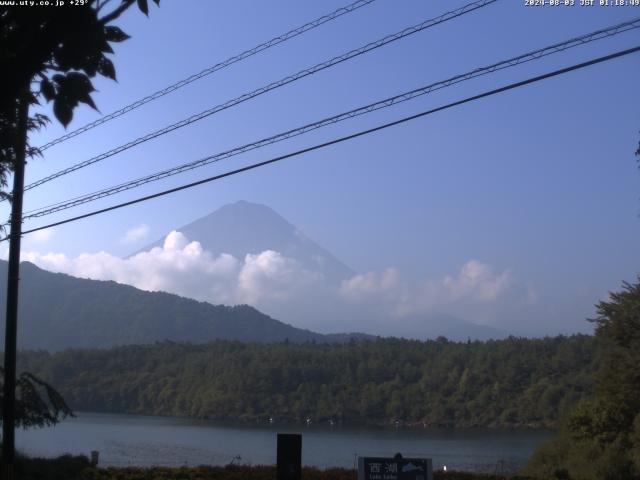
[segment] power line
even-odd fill
[[[387,36],[324,62],[303,70],[233,99],[158,130],[138,138],[92,158],[57,172],[25,186],[25,190],[29,190],[52,180],[110,157],[140,144],[198,121],[263,94],[293,82],[381,47],[398,40],[484,7],[498,0],[477,0],[453,11],[447,12],[437,17],[407,28],[399,32]]]
[[[530,84],[624,56],[640,51],[640,45],[632,48],[624,50],[540,75],[479,94],[454,102],[375,127],[306,148],[261,162],[257,163],[166,190],[84,214],[69,218],[43,226],[23,231],[23,235],[72,222],[132,205],[208,183],[294,157],[376,132],[441,111]],[[6,236],[0,240],[5,241],[10,237]]]
[[[76,136],[123,115],[148,103],[162,97],[198,80],[277,45],[311,30],[371,3],[376,0],[359,0],[347,5],[303,25],[271,39],[252,48],[218,63],[149,95],[81,127],[49,142],[38,148],[42,151]]]
[[[640,27],[640,17],[635,19],[605,28],[558,43],[480,68],[391,97],[281,133],[213,155],[98,191],[62,201],[26,212],[24,219],[41,217],[106,197],[181,173],[205,166],[255,149],[307,133],[316,129],[398,104],[449,86],[477,77],[515,66],[581,45],[605,38]]]

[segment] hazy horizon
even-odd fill
[[[214,304],[248,304],[281,321],[322,333],[354,332],[422,338],[435,337],[446,327],[463,331],[466,327],[471,338],[497,338],[508,335],[539,336],[590,332],[592,326],[585,321],[584,328],[548,330],[535,329],[535,325],[516,325],[503,321],[503,316],[519,310],[540,308],[535,291],[507,271],[497,272],[490,266],[476,259],[469,260],[453,275],[413,282],[393,266],[381,272],[355,272],[267,206],[240,201],[222,207],[211,214],[173,230],[156,242],[148,243],[149,228],[145,226],[127,231],[122,240],[132,246],[147,241],[147,246],[120,257],[103,251],[72,257],[63,253],[23,251],[22,258],[46,270],[97,280],[111,280],[149,291],[163,291]],[[221,243],[214,232],[225,231]],[[254,238],[258,223],[262,238]],[[486,326],[486,331],[474,329],[474,325]],[[465,334],[457,334],[455,338],[466,338]]]

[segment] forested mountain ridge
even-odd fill
[[[120,347],[107,350],[69,350],[52,354],[45,352],[22,352],[19,361],[21,370],[31,371],[56,386],[75,410],[86,411],[181,416],[252,422],[272,419],[276,421],[325,423],[330,421],[354,424],[416,424],[464,427],[485,426],[556,426],[561,414],[591,391],[596,352],[593,336],[575,336],[538,339],[511,338],[497,341],[456,343],[441,339],[426,342],[392,339],[342,344],[248,344],[220,341],[204,345],[194,345],[166,342],[153,345]]]
[[[292,326],[274,319],[247,305],[232,306],[214,305],[162,292],[148,292],[111,281],[101,281],[77,278],[72,276],[45,271],[28,262],[21,262],[21,273],[19,319],[19,347],[55,351],[67,348],[99,348],[130,344],[143,344],[166,340],[200,343],[221,339],[254,342],[278,342],[287,339],[292,342],[317,341],[349,341],[351,334],[324,335]],[[7,262],[0,260],[0,291],[6,290]],[[0,294],[0,319],[4,322],[5,296]],[[354,338],[369,338],[365,335],[353,334]]]

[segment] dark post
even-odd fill
[[[28,109],[28,100],[23,96],[18,99],[17,112],[17,129],[19,137],[16,142],[11,219],[10,220],[11,228],[9,244],[9,257],[7,291],[4,363],[3,406],[2,444],[3,480],[14,480],[15,446],[15,405],[17,330],[19,271],[21,235],[22,225],[22,212]]]
[[[302,435],[298,434],[277,434],[277,480],[301,480],[301,451]]]

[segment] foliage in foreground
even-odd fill
[[[570,408],[590,391],[595,359],[594,337],[583,336],[537,339],[511,338],[499,341],[454,343],[442,338],[426,342],[392,339],[346,344],[249,344],[219,341],[206,345],[179,344],[167,342],[154,345],[120,347],[107,350],[69,350],[53,354],[45,352],[25,352],[18,358],[23,368],[36,373],[57,386],[74,410],[83,411],[179,416],[250,422],[266,421],[271,417],[277,422],[304,422],[308,417],[315,423],[334,421],[355,424],[389,424],[393,422],[459,427],[488,426],[554,426],[563,411]]]
[[[22,428],[51,426],[68,416],[74,416],[64,399],[52,386],[29,372],[23,372],[17,377],[16,384],[15,425]],[[4,368],[0,366],[0,419],[3,419],[3,402]]]
[[[99,75],[116,80],[115,64],[106,55],[114,52],[111,44],[125,41],[129,36],[112,23],[135,3],[143,13],[148,14],[148,0],[122,0],[118,6],[111,5],[106,9],[108,1],[86,0],[74,7],[52,8],[37,4],[28,6],[3,2],[0,6],[0,41],[2,48],[0,67],[3,82],[0,91],[0,188],[7,186],[7,176],[13,170],[21,150],[26,146],[26,156],[31,157],[40,153],[38,148],[29,146],[27,132],[36,131],[44,127],[50,119],[40,112],[29,117],[29,107],[39,105],[41,101],[52,102],[54,115],[65,127],[71,122],[74,110],[81,102],[97,110],[91,95],[95,90],[91,79]],[[10,194],[0,190],[0,198],[11,198]],[[160,0],[152,0],[158,5]]]
[[[583,480],[615,480],[640,479],[640,277],[635,285],[625,283],[621,292],[611,294],[609,301],[602,301],[597,306],[596,335],[601,351],[600,367],[595,376],[595,394],[582,402],[566,417],[558,437],[543,445],[535,452],[525,469],[526,474],[539,478],[548,478]]]
[[[208,466],[171,468],[163,467],[139,468],[135,467],[119,468],[93,468],[86,457],[66,455],[55,459],[34,459],[20,458],[17,467],[17,473],[22,480],[273,480],[276,476],[276,466],[235,466],[229,465],[224,467]],[[307,467],[303,467],[302,480],[356,480],[357,474],[355,470],[339,468],[332,468],[324,470]],[[510,477],[462,472],[448,472],[436,471],[433,480],[515,480],[519,478],[524,480],[524,477]]]
[[[16,456],[15,471],[16,478],[23,480],[69,480],[82,479],[84,474],[88,472],[91,467],[91,464],[86,456],[78,456],[64,455],[57,458],[50,459],[38,458],[30,458],[18,453]]]

